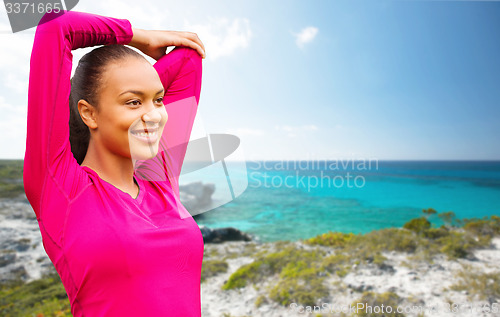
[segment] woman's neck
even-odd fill
[[[82,166],[87,166],[96,172],[100,178],[111,184],[124,192],[128,193],[132,198],[136,198],[138,194],[138,187],[133,178],[134,170],[134,165],[132,159],[116,155],[107,150],[103,150],[98,148],[91,138],[86,155],[81,165]]]

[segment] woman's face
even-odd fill
[[[164,89],[157,72],[148,61],[134,57],[128,57],[120,61],[107,65],[103,75],[98,104],[98,109],[96,118],[97,128],[93,136],[96,137],[96,142],[101,142],[104,147],[117,155],[131,158],[135,160],[142,160],[154,157],[157,153],[160,139],[168,116],[163,103]]]

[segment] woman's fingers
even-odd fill
[[[203,44],[197,35],[197,34],[190,32],[178,32],[178,36],[179,41],[180,41],[178,45],[183,46],[189,47],[194,49],[204,58],[206,57],[205,50],[205,48]]]
[[[169,46],[183,46],[193,48],[199,53],[202,58],[206,58],[205,48],[203,44],[196,33],[181,31],[150,31],[135,29],[133,29],[134,33],[133,39],[130,44],[141,50],[144,53],[157,60],[166,53],[166,48]]]
[[[186,46],[194,49],[199,53],[202,58],[204,58],[206,57],[205,50],[201,41],[194,41],[193,39],[189,39],[185,38],[181,45],[184,46]]]
[[[205,48],[202,42],[199,38],[197,34],[195,33],[189,32],[192,40],[200,46],[203,50],[204,52],[205,50]]]

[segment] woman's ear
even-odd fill
[[[90,129],[96,129],[97,127],[97,119],[96,117],[97,113],[97,109],[92,105],[85,100],[82,99],[78,101],[78,110],[83,121],[89,128]]]

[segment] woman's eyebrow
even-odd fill
[[[143,91],[133,90],[127,90],[119,94],[119,96],[124,95],[122,94],[130,93],[142,96],[146,95],[145,94]],[[161,89],[154,94],[157,95],[164,92],[164,90],[163,88]]]

